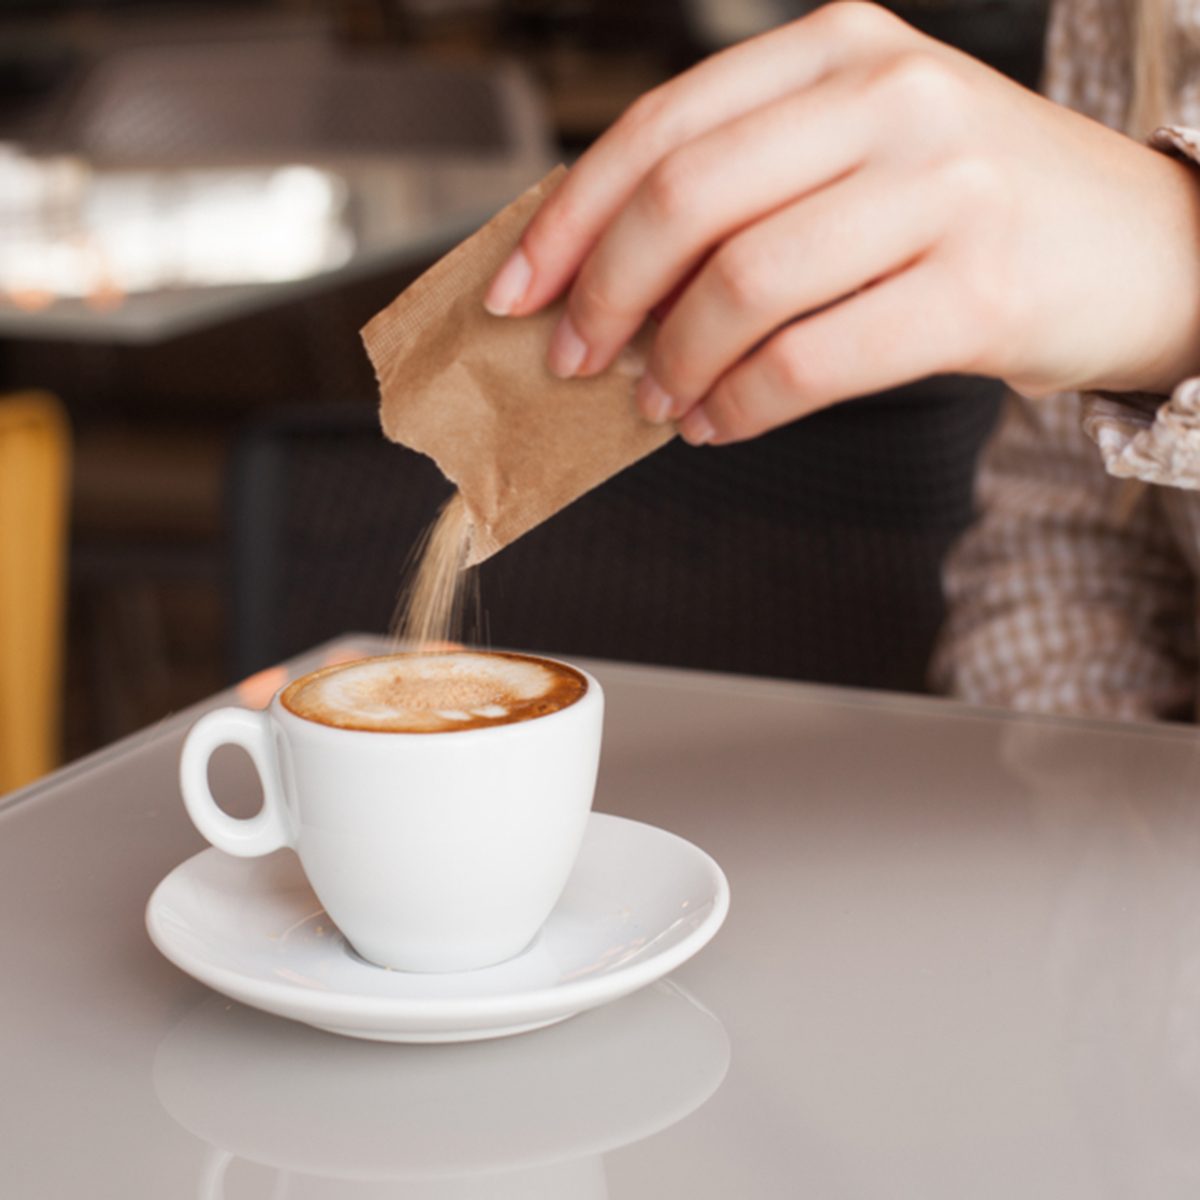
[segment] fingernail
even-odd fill
[[[548,354],[548,365],[552,373],[563,379],[568,379],[577,375],[587,355],[587,347],[576,331],[568,316],[564,314],[559,323],[552,337]]]
[[[711,422],[700,408],[695,408],[680,421],[679,431],[684,440],[694,446],[699,446],[709,443],[715,435],[716,431]]]
[[[532,276],[532,267],[525,253],[519,247],[511,255],[493,279],[484,299],[484,308],[495,316],[509,316],[527,292]]]
[[[669,419],[674,403],[670,395],[663,390],[651,374],[645,373],[639,381],[635,394],[637,403],[642,413],[647,420],[655,424],[663,424]]]

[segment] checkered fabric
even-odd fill
[[[930,673],[934,686],[972,701],[1032,711],[1091,714],[1117,718],[1195,717],[1197,701],[1197,582],[1200,564],[1200,379],[1184,380],[1167,398],[1062,395],[1032,402],[1014,395],[982,461],[976,493],[981,516],[948,558],[945,575],[948,615]],[[1059,0],[1052,11],[1047,44],[1045,91],[1050,97],[1116,127],[1123,122],[1132,76],[1125,0]],[[1200,2],[1182,0],[1173,7],[1175,64],[1174,118],[1181,125],[1159,131],[1151,141],[1158,149],[1200,162],[1200,97]]]

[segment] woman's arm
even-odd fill
[[[692,443],[736,441],[849,397],[942,371],[989,374],[1035,396],[1072,388],[1163,391],[1200,370],[1200,185],[1192,168],[1028,91],[967,56],[924,36],[873,4],[835,2],[806,18],[719,54],[639,100],[583,157],[530,225],[520,249],[495,278],[487,303],[497,314],[529,314],[569,288],[567,311],[550,348],[551,367],[564,376],[601,370],[656,307],[669,302],[638,397],[654,420],[677,419]]]

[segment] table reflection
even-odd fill
[[[213,997],[188,1014],[162,1041],[154,1058],[154,1087],[166,1112],[208,1147],[195,1190],[199,1200],[403,1197],[407,1200],[446,1200],[569,1197],[573,1200],[604,1200],[608,1195],[603,1154],[668,1129],[704,1104],[723,1082],[730,1060],[730,1042],[720,1021],[684,990],[666,980],[623,1000],[534,1034],[477,1043],[440,1046],[385,1045],[335,1037]]]

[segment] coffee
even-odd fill
[[[544,659],[511,653],[465,652],[400,654],[325,668],[294,682],[281,693],[282,705],[296,716],[335,728],[373,732],[441,733],[512,724],[544,716],[574,704],[588,690],[584,676],[570,666]]]

